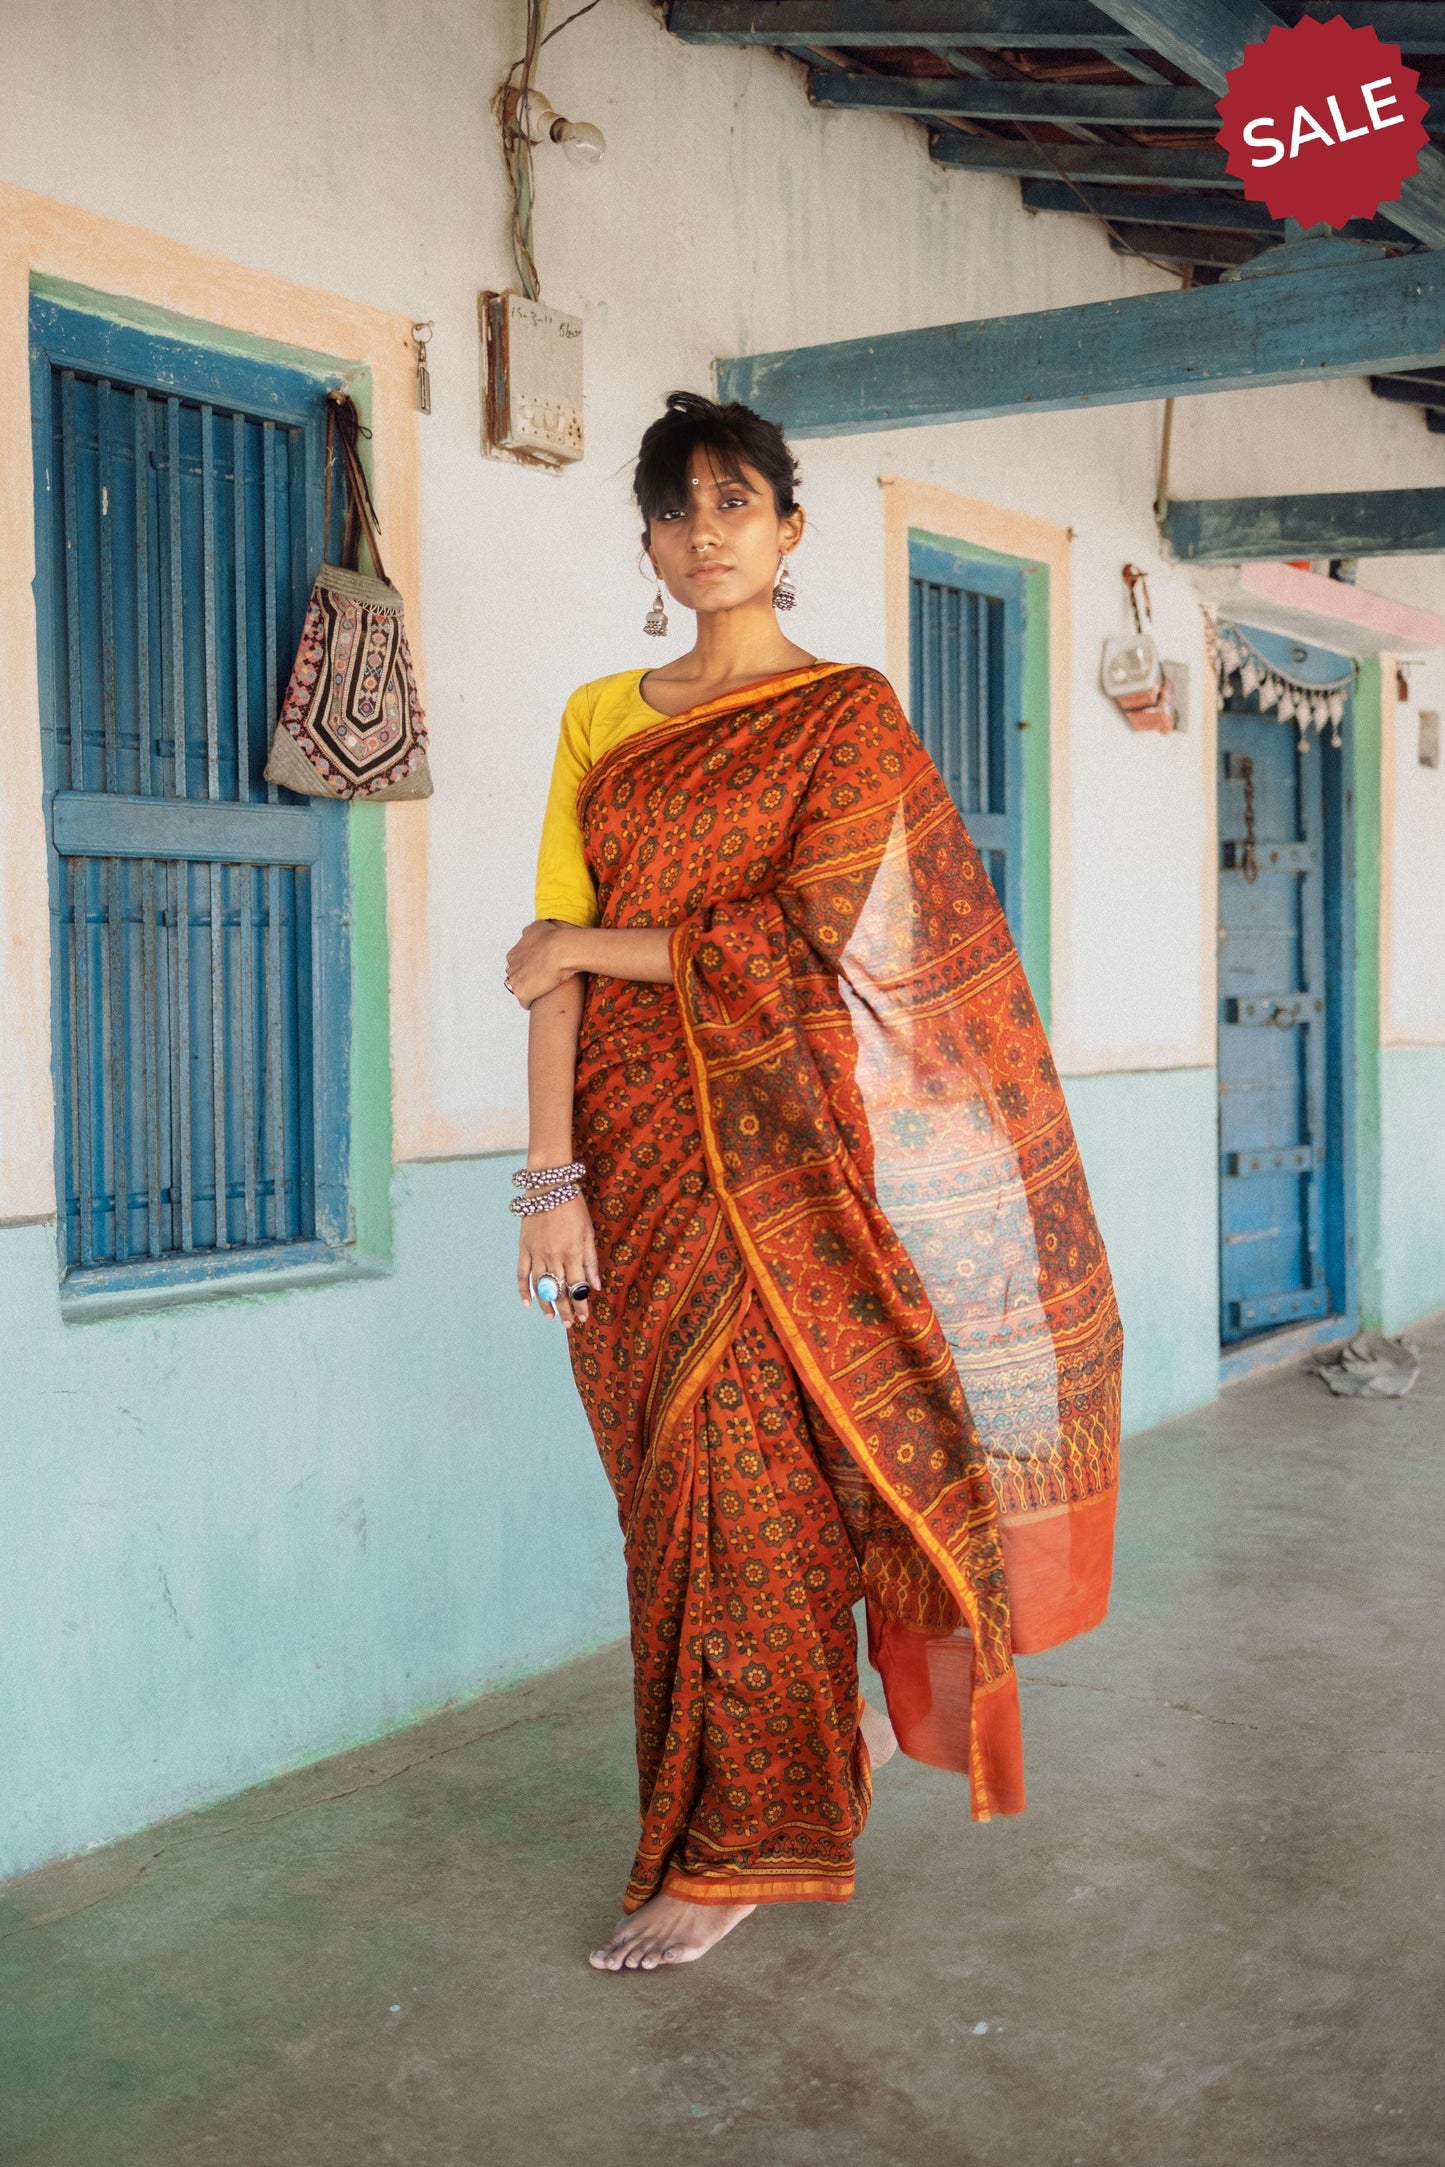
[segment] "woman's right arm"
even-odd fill
[[[575,975],[533,1002],[529,1011],[528,1081],[529,1097],[529,1169],[562,1167],[573,1162],[573,1110],[577,1048],[586,979]],[[548,1314],[557,1314],[566,1326],[587,1321],[587,1300],[573,1303],[565,1289],[585,1281],[594,1289],[600,1286],[595,1241],[586,1198],[581,1196],[547,1211],[521,1217],[517,1288],[525,1306],[531,1305],[533,1281],[549,1272],[563,1289],[554,1305],[542,1304]]]

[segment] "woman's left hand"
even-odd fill
[[[542,920],[530,923],[506,956],[506,983],[525,1010],[535,1002],[578,973],[578,966],[566,957],[565,948],[577,929],[557,921]]]

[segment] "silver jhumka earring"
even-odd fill
[[[659,579],[655,596],[644,622],[644,631],[646,635],[656,637],[665,637],[668,631],[668,623],[662,587]]]
[[[773,607],[779,611],[788,611],[793,609],[797,602],[797,594],[792,582],[786,558],[781,560],[771,597]]]

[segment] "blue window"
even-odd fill
[[[265,754],[322,550],[325,389],[336,380],[155,336],[35,297],[31,309],[38,629],[51,892],[56,1154],[61,1260],[71,1292],[213,1277],[239,1268],[316,1261],[346,1242],[349,1051],[346,807],[292,796],[264,781]]]
[[[915,535],[910,538],[910,660],[912,721],[965,822],[1003,905],[1016,941],[1020,938],[1023,896],[1021,711],[1024,638],[1024,575],[1018,568],[983,559]]]

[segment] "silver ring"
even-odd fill
[[[561,1290],[559,1281],[550,1274],[543,1274],[535,1282],[535,1291],[538,1298],[545,1303],[555,1303],[559,1297]]]
[[[568,1293],[571,1300],[575,1303],[585,1302],[589,1298],[591,1290],[588,1282],[582,1281],[569,1286]]]

